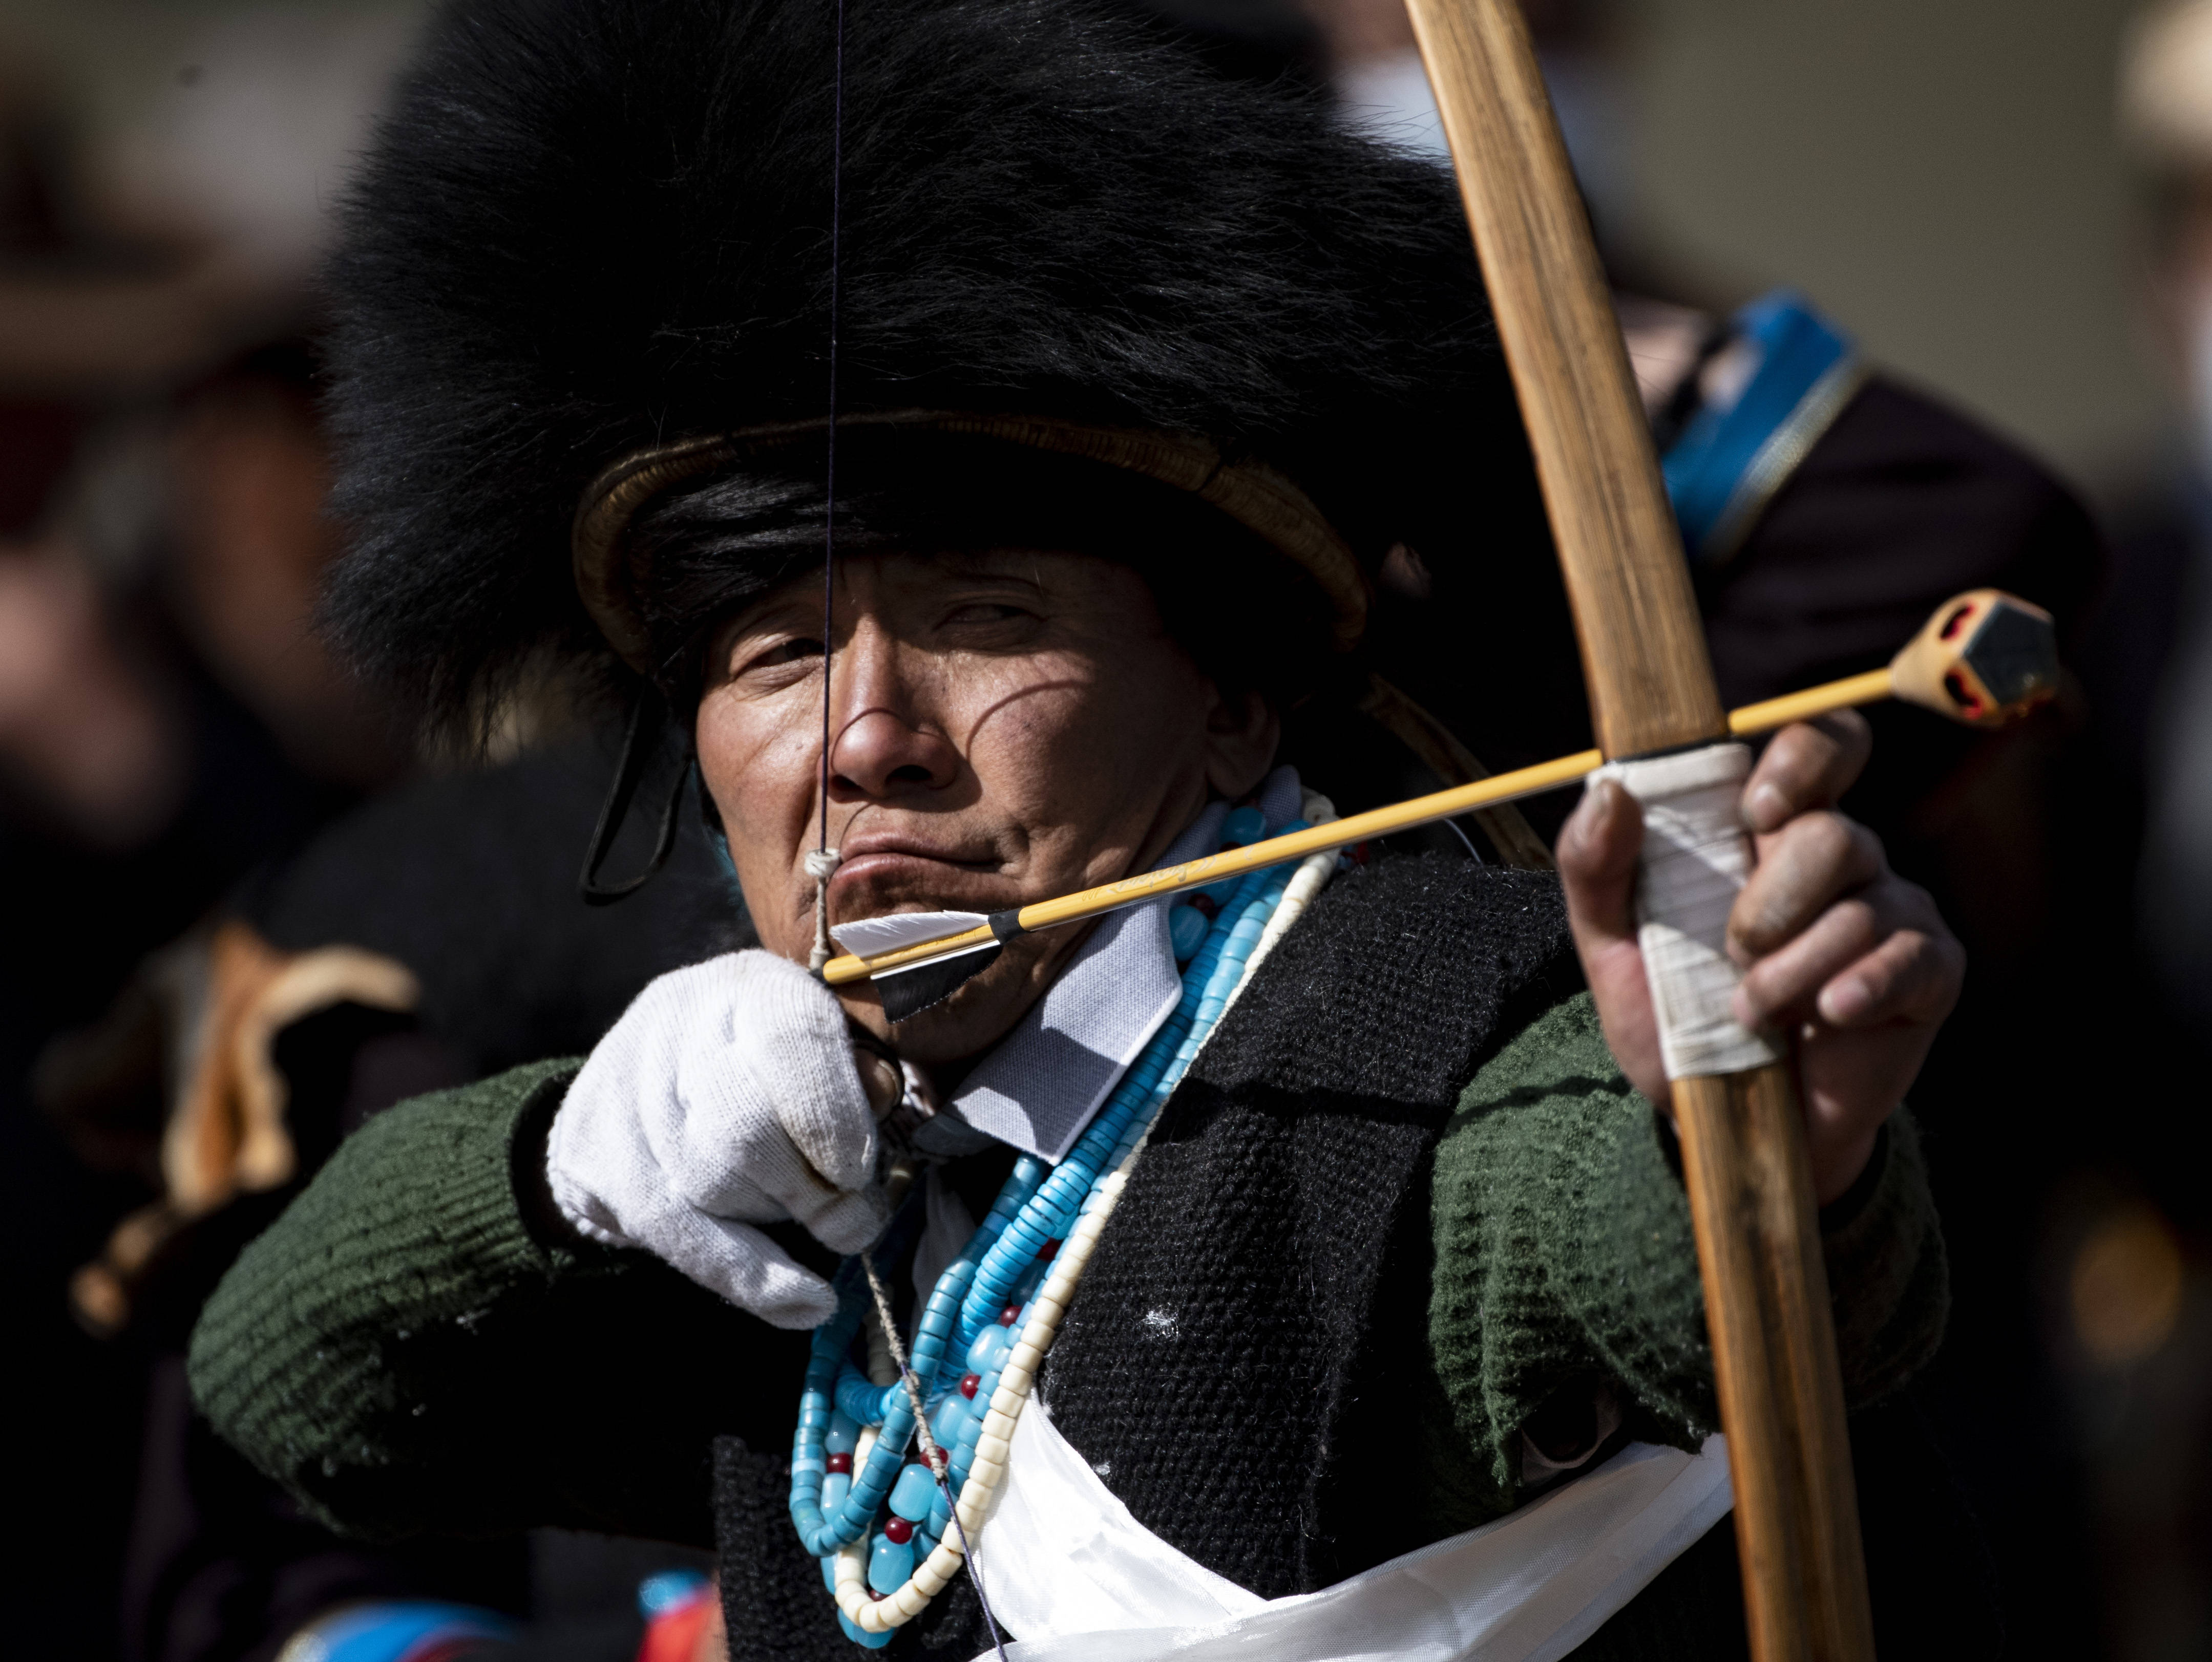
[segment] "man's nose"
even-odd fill
[[[915,725],[907,715],[879,705],[860,713],[846,725],[832,743],[831,759],[832,784],[870,798],[889,798],[904,788],[937,788],[951,784],[958,772],[959,756],[946,737]]]
[[[916,707],[915,683],[897,644],[871,629],[858,629],[838,664],[842,720],[831,742],[830,760],[833,793],[851,793],[875,800],[890,797],[903,790],[940,788],[953,782],[961,767],[961,755],[926,710]]]

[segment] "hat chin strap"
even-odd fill
[[[588,906],[611,905],[639,889],[665,864],[674,847],[684,790],[696,764],[688,748],[663,810],[653,852],[645,866],[636,874],[615,884],[600,883],[598,876],[627,817],[647,761],[662,734],[665,702],[656,685],[648,679],[641,688],[628,725],[614,779],[599,815],[578,881],[578,893]]]

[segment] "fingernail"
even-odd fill
[[[1747,816],[1753,828],[1763,832],[1772,830],[1784,822],[1789,816],[1790,803],[1784,792],[1771,782],[1761,781],[1752,786],[1746,804]]]
[[[1587,828],[1591,835],[1602,836],[1609,830],[1612,822],[1620,812],[1625,789],[1617,780],[1605,779],[1598,781],[1585,796],[1588,816]]]
[[[1817,1006],[1823,1018],[1832,1025],[1842,1026],[1855,1021],[1870,1007],[1873,1001],[1871,990],[1863,980],[1855,977],[1833,982],[1823,989],[1817,1000]]]
[[[1561,826],[1559,847],[1563,851],[1578,848],[1593,835],[1598,813],[1597,787],[1594,786],[1586,790]]]

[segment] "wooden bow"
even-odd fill
[[[1608,758],[1629,758],[1728,737],[1682,547],[1588,222],[1517,0],[1406,0],[1437,105],[1541,481],[1572,609],[1598,744]],[[1836,1347],[1793,1065],[1788,1059],[1747,1073],[1675,1081],[1672,1093],[1708,1311],[1723,1426],[1728,1436],[1752,1655],[1761,1662],[1860,1662],[1873,1656],[1871,1625]]]

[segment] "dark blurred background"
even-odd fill
[[[547,686],[517,701],[483,757],[423,751],[331,661],[309,625],[317,582],[342,533],[320,513],[329,463],[317,408],[315,270],[349,158],[422,16],[415,3],[8,0],[0,8],[0,840],[12,891],[0,923],[0,1205],[17,1399],[3,1489],[18,1519],[0,1612],[11,1655],[172,1662],[276,1656],[301,1626],[348,1599],[441,1597],[506,1613],[550,1656],[637,1654],[641,1576],[704,1566],[663,1549],[560,1538],[379,1556],[319,1535],[194,1426],[180,1391],[181,1338],[213,1278],[347,1129],[399,1096],[589,1043],[650,975],[745,938],[691,816],[670,878],[617,912],[584,913],[571,886],[612,753],[603,724]],[[2212,1658],[2212,1199],[2204,1183],[2212,971],[2212,3],[2144,9],[2124,0],[1528,0],[1639,364],[1707,365],[1736,306],[1786,284],[1850,335],[1889,383],[2039,458],[2054,476],[2036,513],[2064,549],[2017,559],[2060,616],[2070,676],[2060,704],[2014,735],[1931,739],[1907,715],[1856,806],[1944,902],[1975,955],[1969,998],[1918,1095],[1954,1262],[1955,1316],[1944,1354],[1914,1392],[1991,1538],[2011,1656]],[[1200,40],[1223,75],[1297,79],[1393,143],[1440,149],[1397,0],[1156,0],[1152,21]],[[1886,477],[1956,467],[1905,436]],[[1844,591],[1856,555],[1840,531],[1821,555]],[[1726,597],[1706,585],[1727,679]],[[1831,622],[1812,597],[1792,626]]]

